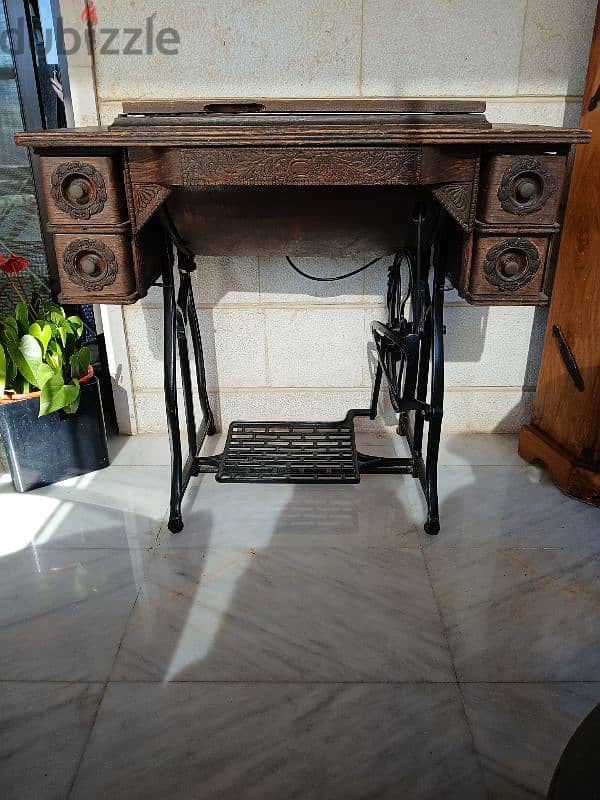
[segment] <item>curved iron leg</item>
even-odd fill
[[[207,426],[207,435],[213,435],[216,430],[213,413],[210,404],[206,387],[206,377],[203,350],[198,319],[192,292],[190,291],[188,299],[188,319],[190,327],[196,370],[200,406]]]
[[[432,356],[431,415],[429,421],[426,466],[426,477],[428,512],[428,518],[424,528],[426,533],[433,535],[439,533],[440,528],[438,504],[438,490],[437,469],[443,410],[444,374],[444,358],[443,337],[444,333],[443,318],[444,288],[444,274],[439,255],[436,251],[431,318]]]
[[[431,358],[431,311],[429,310],[430,302],[429,288],[427,283],[424,290],[425,309],[425,319],[421,338],[420,347],[418,369],[418,376],[416,392],[416,399],[421,402],[426,403],[429,380],[429,370]],[[415,450],[420,454],[422,451],[423,432],[425,419],[422,413],[416,413],[415,416],[413,440]]]
[[[169,530],[174,533],[180,532],[183,527],[181,512],[182,488],[182,457],[178,409],[176,379],[176,358],[177,328],[175,294],[173,274],[173,254],[169,246],[162,272],[162,280],[164,304],[164,384],[166,411],[171,453],[171,478],[170,511],[168,525]]]
[[[378,403],[383,373],[381,365],[378,360],[374,381],[370,410],[370,419],[374,421],[377,417],[378,407]]]

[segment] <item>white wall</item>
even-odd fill
[[[98,4],[99,27],[138,27],[152,14],[155,28],[174,27],[181,33],[179,55],[95,55],[95,64],[83,55],[72,58],[71,81],[78,124],[110,123],[124,99],[220,96],[351,96],[474,97],[487,99],[489,120],[560,125],[577,123],[596,0],[245,0],[221,0],[152,2],[105,0]],[[195,289],[205,337],[211,392],[224,425],[232,418],[329,418],[342,416],[349,407],[366,404],[369,392],[368,324],[381,315],[384,288],[383,271],[375,269],[332,287],[302,281],[281,259],[200,259]],[[545,311],[526,308],[473,308],[450,294],[448,304],[446,430],[515,431],[528,419],[545,325]],[[145,302],[124,310],[138,431],[165,428],[162,392],[160,293],[154,291]],[[349,263],[324,259],[320,263],[305,261],[303,267],[326,274],[345,270]],[[82,2],[62,0],[65,23],[79,18]],[[324,333],[333,327],[337,335],[333,342]]]

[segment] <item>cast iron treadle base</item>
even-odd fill
[[[360,479],[352,418],[348,416],[340,422],[231,422],[224,451],[220,458],[216,478],[217,482],[323,483],[358,483]]]

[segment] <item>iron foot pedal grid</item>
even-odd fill
[[[259,422],[237,421],[230,424],[224,451],[219,458],[216,480],[221,483],[250,482],[293,483],[358,483],[360,479],[352,416],[348,415],[342,422]]]

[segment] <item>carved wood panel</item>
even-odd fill
[[[160,207],[170,194],[170,188],[153,183],[151,184],[132,184],[131,189],[134,214],[134,231],[139,231]]]
[[[469,230],[472,224],[472,205],[473,187],[472,183],[453,183],[435,187],[432,191],[434,195],[444,208],[463,229]]]
[[[278,148],[186,148],[181,150],[183,186],[224,185],[374,185],[380,184],[405,185],[419,183],[421,158],[421,148],[415,147],[393,148]]]

